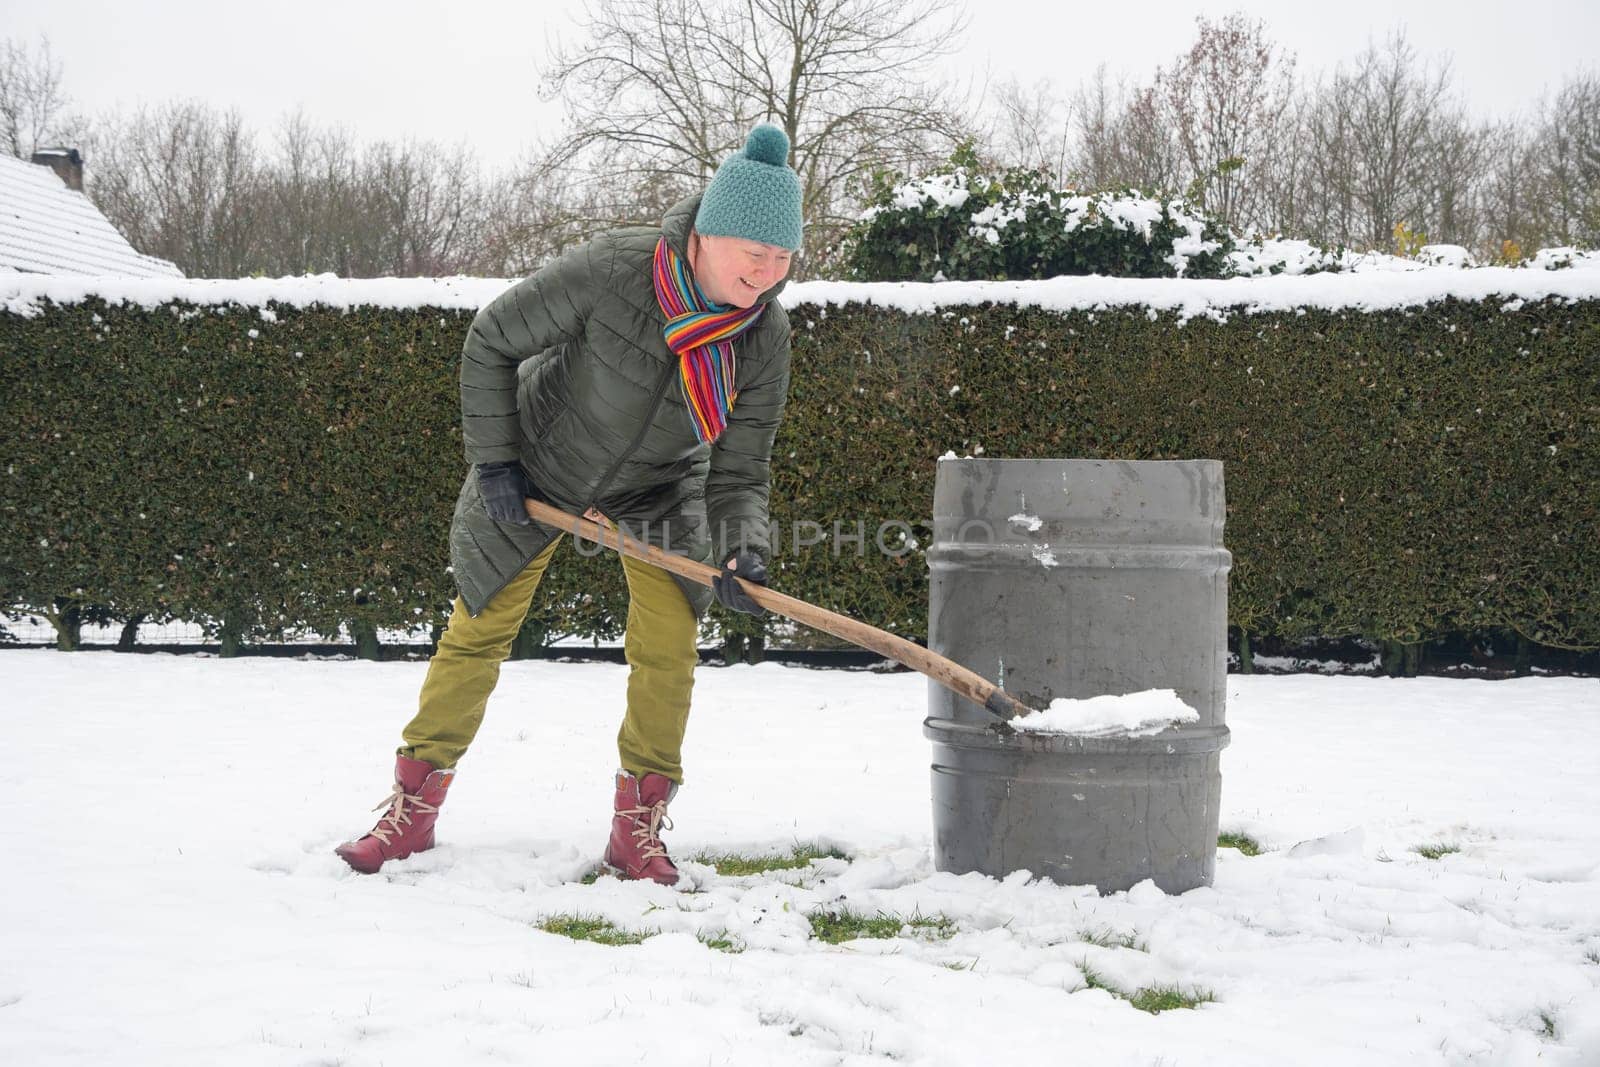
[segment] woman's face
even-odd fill
[[[692,234],[691,245],[695,252],[691,266],[696,280],[707,298],[714,303],[749,308],[757,297],[786,276],[793,259],[789,249],[735,237]]]

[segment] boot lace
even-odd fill
[[[417,795],[406,793],[400,784],[396,782],[390,795],[371,810],[376,811],[389,809],[370,832],[371,836],[377,837],[385,845],[389,845],[391,836],[402,832],[402,824],[411,824],[413,813],[433,813],[439,810],[437,806],[428,804]]]
[[[667,800],[662,800],[649,807],[638,807],[623,809],[617,813],[629,816],[635,823],[631,833],[638,843],[640,858],[667,857],[667,852],[659,836],[662,831],[674,827],[667,815]]]

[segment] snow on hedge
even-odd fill
[[[470,309],[482,308],[516,280],[463,277],[344,279],[331,274],[298,277],[229,279],[146,279],[15,274],[0,276],[0,309],[29,317],[39,313],[45,300],[58,304],[76,304],[95,296],[109,303],[131,304],[149,309],[179,301],[201,306],[263,308],[270,302],[296,307],[323,306],[350,310],[355,307]]]
[[[1449,298],[1470,301],[1501,300],[1509,311],[1528,301],[1554,297],[1572,302],[1600,299],[1600,253],[1548,248],[1524,268],[1430,266],[1391,257],[1370,257],[1341,272],[1285,273],[1222,280],[1117,278],[1094,275],[1008,282],[856,283],[819,281],[790,284],[780,298],[785,307],[865,304],[921,313],[991,303],[1067,311],[1133,306],[1174,313],[1182,320],[1202,316],[1221,320],[1231,308],[1251,313],[1313,309],[1370,311],[1419,306]],[[237,280],[64,277],[0,274],[0,310],[25,316],[40,314],[46,301],[72,305],[91,298],[152,308],[180,301],[206,307],[260,309],[271,303],[293,307],[478,309],[517,280],[463,277],[343,279],[331,275]],[[1303,242],[1277,242],[1272,254],[1313,256],[1316,251]],[[270,329],[271,317],[255,315]]]
[[[1506,310],[1517,310],[1525,302],[1553,297],[1571,302],[1600,299],[1600,269],[1545,271],[1511,268],[1458,269],[1446,267],[1428,267],[1403,272],[1329,273],[1209,280],[1108,278],[1093,275],[1017,282],[861,283],[814,282],[795,285],[783,294],[786,306],[862,303],[924,313],[988,302],[1066,311],[1132,306],[1174,313],[1181,321],[1200,316],[1223,320],[1232,308],[1248,313],[1289,312],[1304,309],[1375,311],[1420,306],[1450,298],[1466,301],[1499,300]]]

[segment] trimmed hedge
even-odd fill
[[[820,509],[874,507],[886,514],[916,513],[932,497],[932,444],[1000,456],[1144,459],[1219,458],[1227,469],[1230,621],[1247,632],[1286,638],[1358,635],[1411,645],[1450,634],[1511,631],[1545,644],[1593,649],[1600,641],[1600,556],[1596,522],[1600,508],[1600,306],[1549,301],[1506,314],[1495,305],[1451,301],[1391,314],[1307,310],[1303,315],[1234,315],[1226,324],[1199,317],[1178,328],[1172,317],[1135,308],[1065,314],[1012,308],[973,309],[953,318],[867,313],[832,314],[796,338],[796,365],[827,370],[797,378],[794,399],[812,420],[828,408],[846,433],[817,433],[806,453],[778,471],[775,497]],[[926,608],[921,561],[882,584],[859,582],[852,591],[868,617],[890,618],[916,633]],[[795,593],[821,595],[836,579],[812,568],[797,577]],[[829,476],[842,468],[872,471],[851,490]]]
[[[380,628],[441,625],[453,598],[444,533],[463,472],[455,368],[470,315],[460,311],[308,310],[272,305],[277,322],[265,323],[253,308],[201,308],[181,303],[148,310],[91,300],[28,319],[0,315],[6,472],[0,504],[7,521],[0,556],[0,600],[11,606],[69,612],[79,605],[107,606],[116,617],[200,620],[226,644],[306,629],[333,637],[344,624],[359,637]],[[554,631],[613,636],[621,630],[620,581],[611,589],[597,559],[552,571],[540,620]],[[582,596],[587,581],[608,585],[605,597]]]
[[[885,557],[870,543],[881,522],[910,519],[923,549],[937,456],[949,449],[1006,457],[1221,458],[1227,469],[1231,623],[1250,634],[1287,638],[1358,635],[1410,645],[1448,635],[1508,632],[1554,647],[1600,648],[1600,491],[1600,302],[1528,301],[1516,310],[1452,299],[1403,311],[1233,315],[1225,322],[1124,308],[1064,313],[990,304],[921,315],[858,305],[797,308],[790,410],[775,448],[773,516],[783,533],[774,586],[912,637],[925,633],[926,567],[921,551]],[[442,624],[452,597],[444,535],[463,471],[457,420],[456,364],[467,311],[305,308],[207,308],[178,303],[150,310],[89,300],[26,317],[0,312],[0,605],[22,610],[208,620],[226,643],[306,629],[327,633]],[[529,633],[616,636],[626,613],[626,590],[614,561],[578,558],[570,549],[537,598]],[[865,529],[865,553],[792,549],[794,522]]]

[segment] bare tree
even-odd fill
[[[1264,26],[1235,13],[1216,25],[1200,16],[1196,43],[1168,67],[1158,67],[1152,84],[1129,89],[1122,83],[1110,87],[1103,64],[1073,98],[1077,123],[1071,168],[1091,188],[1130,186],[1152,195],[1176,195],[1196,190],[1214,213],[1236,229],[1267,224],[1268,188],[1282,176],[1285,133],[1293,131],[1294,57],[1282,55],[1266,37]],[[1288,165],[1291,175],[1299,157],[1292,155]],[[1279,190],[1280,199],[1293,193]]]
[[[317,129],[299,112],[286,116],[277,131],[275,152],[262,152],[238,115],[191,102],[138,111],[129,121],[114,117],[104,122],[89,191],[99,206],[140,249],[171,259],[192,276],[229,276],[333,271],[347,277],[453,274],[475,269],[482,255],[487,217],[486,196],[476,160],[465,146],[447,148],[419,140],[358,145],[346,129]]]
[[[1155,87],[1146,87],[1135,93],[1122,120],[1122,137],[1130,169],[1127,180],[1136,188],[1154,195],[1175,194],[1182,190],[1186,177],[1179,144],[1165,108]]]
[[[1190,182],[1195,182],[1209,211],[1238,231],[1264,222],[1257,170],[1265,170],[1276,147],[1294,95],[1294,57],[1282,54],[1267,36],[1264,21],[1251,22],[1241,13],[1232,13],[1217,24],[1198,16],[1198,37],[1193,46],[1170,67],[1158,68],[1154,86],[1176,132]]]
[[[1486,202],[1492,124],[1475,122],[1462,107],[1454,106],[1442,110],[1429,135],[1430,154],[1436,163],[1424,171],[1418,192],[1425,214],[1427,236],[1431,242],[1458,244],[1483,254],[1490,251],[1486,234]]]
[[[526,275],[561,253],[619,222],[621,216],[658,221],[681,191],[673,181],[639,176],[623,191],[615,177],[598,178],[562,164],[550,145],[537,143],[526,148],[507,176],[487,182],[483,209],[485,222],[480,260],[482,271],[499,276]]]
[[[1103,189],[1128,186],[1153,194],[1180,192],[1181,180],[1180,150],[1153,88],[1129,88],[1120,80],[1114,88],[1108,83],[1106,68],[1101,63],[1088,87],[1080,86],[1073,99],[1072,109],[1076,119],[1076,146],[1069,158],[1068,174],[1082,188]]]
[[[995,117],[984,137],[985,153],[998,167],[1018,166],[1047,172],[1062,180],[1066,177],[1075,105],[1061,97],[1052,80],[1041,79],[1026,87],[1013,77],[999,83],[994,92]]]
[[[334,273],[348,278],[383,274],[387,261],[381,230],[385,223],[372,217],[371,197],[363,187],[367,179],[364,150],[350,130],[341,126],[315,127],[299,110],[283,117],[276,133],[277,152],[269,169],[263,197],[267,205],[263,242],[266,271],[273,274]]]
[[[0,42],[0,139],[7,154],[26,159],[42,147],[67,147],[81,135],[82,119],[66,114],[69,101],[62,89],[62,65],[53,59],[48,38],[41,36],[37,53],[26,43],[10,39]]]
[[[774,121],[791,140],[791,161],[802,181],[807,260],[814,264],[853,217],[853,207],[876,169],[910,170],[942,156],[971,130],[947,91],[924,80],[932,61],[951,50],[965,23],[951,0],[721,0],[704,4],[686,0],[603,0],[588,16],[583,45],[554,52],[546,86],[566,102],[571,132],[555,148],[554,158],[563,168],[580,161],[626,196],[639,184],[683,194],[700,188],[756,121]],[[619,197],[616,221],[645,221]]]
[[[1310,118],[1310,100],[1304,93],[1297,92],[1293,102],[1285,111],[1272,137],[1270,149],[1249,176],[1260,202],[1260,219],[1258,227],[1263,233],[1278,235],[1303,233],[1300,220],[1306,209],[1305,201],[1308,194],[1308,175],[1318,163],[1311,149],[1307,129]]]
[[[1448,64],[1436,73],[1421,71],[1403,33],[1393,34],[1383,52],[1371,44],[1354,65],[1302,91],[1295,86],[1292,58],[1278,55],[1261,26],[1235,14],[1217,25],[1201,19],[1197,43],[1145,88],[1110,87],[1103,67],[1074,97],[1075,128],[1067,168],[1081,184],[1099,188],[1128,185],[1157,194],[1184,192],[1197,182],[1209,207],[1236,230],[1288,234],[1344,246],[1390,248],[1394,224],[1402,221],[1436,241],[1458,242],[1489,256],[1498,252],[1498,239],[1489,234],[1492,206],[1487,184],[1496,149],[1492,127],[1472,120],[1451,94]]]
[[[1483,185],[1483,234],[1487,259],[1517,259],[1535,250],[1542,241],[1538,187],[1539,176],[1534,145],[1539,132],[1517,116],[1490,127],[1485,136],[1486,164]]]
[[[344,129],[316,129],[301,109],[285,115],[277,127],[275,161],[263,192],[265,223],[263,229],[262,252],[267,273],[296,275],[329,271],[348,275],[350,260],[345,231],[353,221],[346,209],[349,193],[356,185],[353,138]]]
[[[1447,154],[1453,138],[1440,135],[1460,118],[1452,99],[1452,78],[1448,58],[1435,70],[1417,66],[1417,55],[1402,31],[1394,32],[1382,51],[1370,43],[1349,71],[1337,66],[1328,88],[1314,106],[1317,113],[1312,149],[1325,162],[1316,176],[1329,184],[1317,190],[1316,199],[1336,209],[1328,217],[1310,220],[1319,238],[1362,248],[1390,248],[1394,225],[1403,222],[1415,230],[1436,229],[1442,206],[1432,172],[1454,165]]]
[[[1535,145],[1540,207],[1540,228],[1553,241],[1562,245],[1579,244],[1600,248],[1600,74],[1590,70],[1566,81],[1552,101],[1539,103],[1539,132]]]
[[[257,252],[261,166],[254,140],[237,111],[218,112],[195,100],[141,109],[127,122],[114,118],[104,123],[96,143],[98,160],[89,173],[89,192],[96,203],[140,251],[171,260],[191,276],[229,277],[251,272]]]
[[[1337,70],[1326,86],[1319,78],[1302,109],[1301,135],[1306,147],[1306,163],[1298,201],[1301,210],[1293,217],[1282,222],[1284,228],[1323,244],[1345,246],[1354,245],[1356,232],[1366,230],[1357,201],[1359,163],[1355,145],[1355,98],[1358,90],[1354,79]]]
[[[1080,84],[1074,95],[1072,107],[1076,120],[1074,127],[1074,149],[1066,168],[1069,183],[1095,188],[1106,187],[1118,179],[1124,170],[1120,140],[1118,136],[1120,116],[1125,107],[1125,89],[1120,85],[1114,90],[1108,85],[1106,65],[1101,62],[1088,86]]]
[[[361,272],[403,275],[457,274],[471,262],[482,223],[481,193],[476,161],[463,144],[450,149],[415,140],[402,143],[378,142],[368,147],[362,158],[358,185],[361,216],[368,221],[364,234],[370,239]]]

